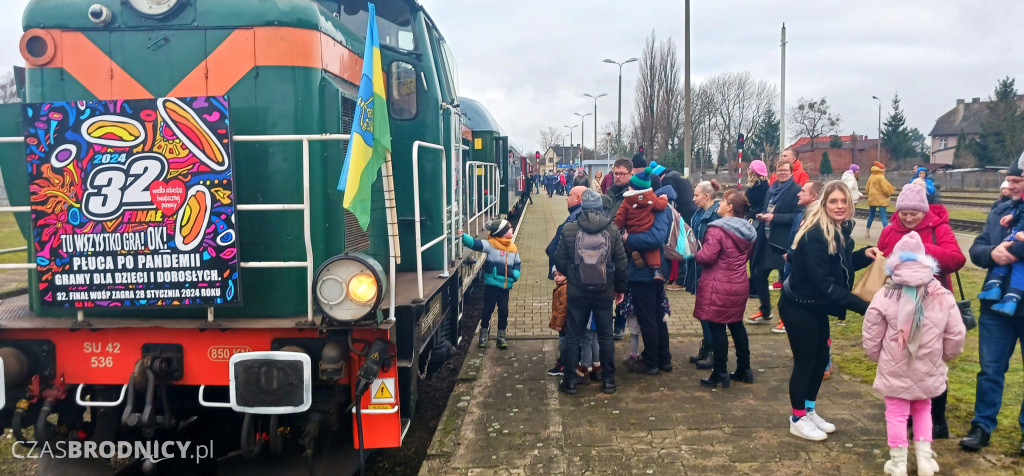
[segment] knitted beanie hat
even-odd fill
[[[1024,152],[1022,152],[1021,156],[1011,162],[1008,168],[1007,175],[1010,176],[1015,176],[1019,177],[1024,175]]]
[[[1001,190],[1005,188],[1009,188],[1009,182],[1006,180],[1005,180],[1001,183],[1000,187],[1000,191]]]
[[[760,160],[755,160],[750,163],[750,170],[754,171],[758,175],[764,177],[768,176],[768,172],[766,164]]]
[[[853,172],[857,172],[861,169],[860,168],[857,164],[851,164],[849,168],[850,171]]]
[[[652,173],[655,175],[661,176],[667,169],[662,165],[658,164],[654,161],[653,160],[650,164],[650,168],[652,169]]]
[[[496,219],[487,225],[486,229],[490,232],[490,236],[498,238],[502,237],[508,232],[511,227],[510,223],[504,219]]]
[[[925,213],[929,212],[929,207],[927,199],[927,193],[925,188],[912,183],[904,185],[897,199],[895,208],[897,211],[908,210],[919,211]]]
[[[647,162],[642,155],[637,154],[632,157],[632,168],[643,168],[647,166]]]
[[[602,196],[592,189],[588,189],[584,191],[581,197],[581,210],[603,210],[603,205]]]
[[[652,169],[650,167],[646,167],[643,171],[633,175],[630,180],[629,185],[632,190],[642,190],[651,188],[651,182],[650,177],[652,173]]]

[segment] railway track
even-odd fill
[[[980,221],[959,219],[950,219],[950,226],[956,231],[968,233],[981,233],[985,223]],[[855,215],[859,218],[867,218],[868,214],[868,210],[858,208]]]

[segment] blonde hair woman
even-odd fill
[[[590,188],[591,188],[600,194],[604,193],[602,189],[603,172],[601,170],[597,170],[594,174],[590,184]]]
[[[864,315],[869,304],[851,293],[855,271],[869,265],[875,257],[882,255],[875,246],[853,252],[854,241],[851,236],[852,228],[853,201],[848,187],[836,179],[825,184],[818,201],[808,207],[805,218],[794,239],[789,257],[791,272],[784,284],[779,304],[780,315],[786,324],[787,334],[794,357],[794,365],[789,385],[792,413],[790,420],[790,433],[801,438],[818,441],[826,439],[828,433],[835,431],[835,427],[817,414],[815,404],[825,370],[828,364],[829,314],[844,318],[848,309]]]

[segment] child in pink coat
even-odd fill
[[[885,286],[875,294],[864,317],[862,335],[867,357],[878,363],[876,378],[872,387],[885,397],[888,444],[890,448],[890,459],[884,466],[885,474],[906,476],[908,452],[907,427],[908,416],[912,416],[918,475],[931,475],[940,470],[931,449],[932,431],[930,399],[945,391],[948,368],[945,363],[962,353],[966,331],[954,297],[934,276],[938,268],[935,260],[926,254],[919,235],[912,231],[903,237],[895,246],[885,266],[890,277]]]

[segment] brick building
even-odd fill
[[[890,159],[888,151],[882,146],[880,157],[877,153],[878,139],[869,139],[865,136],[855,135],[839,136],[843,147],[835,148],[830,147],[831,137],[820,137],[815,139],[813,148],[809,137],[803,137],[799,139],[789,147],[798,153],[805,170],[812,175],[819,175],[821,159],[824,152],[828,153],[834,176],[838,175],[849,168],[851,163],[855,163],[866,171],[870,169],[871,164],[876,160],[888,165]]]

